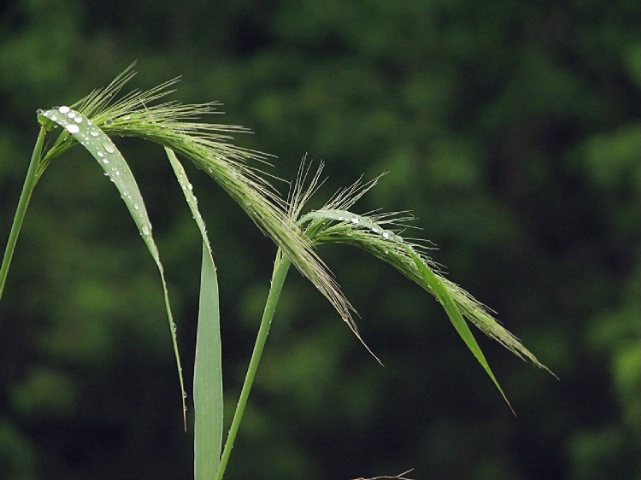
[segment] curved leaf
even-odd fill
[[[158,269],[161,279],[166,310],[170,328],[178,372],[182,397],[184,425],[186,429],[186,409],[184,384],[176,334],[176,328],[171,311],[167,285],[159,253],[152,234],[152,226],[148,216],[144,202],[134,177],[125,159],[110,138],[97,126],[90,120],[78,112],[66,106],[40,112],[38,116],[40,123],[45,124],[53,122],[63,127],[67,133],[75,138],[96,160],[117,188],[131,215]]]
[[[448,316],[452,324],[461,338],[488,375],[498,390],[514,415],[515,413],[508,399],[494,374],[477,342],[455,303],[446,288],[438,277],[411,247],[405,245],[405,249],[414,261],[418,270],[431,289]]]

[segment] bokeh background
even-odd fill
[[[227,475],[229,479],[346,479],[396,474],[413,467],[415,479],[599,480],[640,479],[640,203],[641,7],[637,1],[516,2],[507,0],[323,1],[16,0],[0,6],[0,243],[4,247],[37,131],[36,109],[72,103],[96,87],[103,86],[135,59],[139,73],[129,87],[144,89],[181,74],[183,79],[173,98],[185,102],[221,100],[227,113],[219,121],[251,127],[255,134],[238,137],[236,143],[277,155],[268,173],[292,180],[302,156],[325,161],[327,179],[317,202],[363,175],[364,180],[389,172],[356,210],[413,210],[422,236],[439,245],[432,257],[448,267],[448,276],[500,313],[499,317],[561,380],[520,361],[485,338],[478,338],[518,414],[514,418],[434,301],[394,271],[349,247],[320,251],[360,314],[361,333],[387,366],[381,368],[357,342],[324,299],[294,271],[289,278]],[[51,165],[34,194],[0,309],[0,476],[3,480],[151,478],[158,480],[191,478],[191,435],[183,433],[178,386],[157,272],[115,190],[87,154],[77,148]],[[226,402],[232,413],[266,296],[275,248],[209,178],[192,168],[190,172],[210,231],[221,283]],[[167,270],[187,376],[191,374],[199,276],[200,241],[161,149],[136,141],[118,141],[139,178]]]

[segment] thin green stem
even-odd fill
[[[238,402],[221,458],[216,480],[222,480],[245,409],[261,358],[262,354],[269,332],[271,324],[282,289],[291,263],[290,259],[279,250],[276,257],[270,288],[256,340]]]
[[[37,172],[40,160],[45,137],[47,131],[47,127],[43,125],[40,130],[32,155],[30,163],[12,225],[0,269],[0,299],[1,301],[10,265],[29,202],[33,191],[37,182]]]

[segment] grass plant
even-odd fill
[[[464,290],[443,276],[438,266],[429,256],[429,242],[402,237],[413,217],[406,212],[357,214],[351,209],[360,198],[376,185],[380,177],[364,183],[360,180],[333,195],[322,208],[304,212],[309,199],[316,193],[321,182],[322,164],[312,173],[311,163],[304,161],[286,199],[282,198],[259,167],[268,158],[264,154],[234,146],[230,141],[232,133],[245,132],[245,128],[209,123],[201,119],[216,112],[217,103],[187,104],[164,100],[176,83],[175,79],[143,92],[135,90],[117,99],[118,94],[135,73],[130,65],[104,89],[93,92],[75,104],[38,111],[39,130],[0,269],[0,300],[8,275],[9,267],[32,193],[50,163],[73,146],[80,145],[98,162],[118,190],[158,269],[178,373],[185,429],[187,425],[187,399],[170,300],[163,267],[143,199],[128,163],[110,138],[114,136],[135,137],[153,142],[163,147],[202,238],[202,267],[193,387],[194,421],[194,475],[196,480],[223,479],[287,275],[291,264],[323,294],[362,344],[378,360],[362,339],[353,316],[353,309],[315,250],[318,245],[332,243],[352,245],[391,265],[438,300],[455,329],[509,406],[509,402],[473,335],[469,323],[523,359],[545,368],[517,339],[494,319],[491,312]],[[193,189],[178,156],[186,158],[207,174],[234,199],[262,232],[273,240],[277,249],[269,292],[241,393],[224,446],[223,441],[223,390],[218,283],[212,250]],[[53,135],[55,139],[46,149],[46,139]]]

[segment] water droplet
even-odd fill
[[[96,137],[100,136],[99,135],[99,132],[96,130],[92,130],[89,132],[91,136]]]
[[[130,115],[127,115],[123,117],[123,120],[127,121],[131,119]]]
[[[59,113],[65,114],[69,112],[70,110],[70,108],[66,106],[62,106],[57,109],[61,112]]]
[[[351,221],[353,224],[357,224],[359,223],[359,219],[357,218],[352,218]]]
[[[150,234],[150,230],[148,226],[146,225],[142,227],[142,233],[144,236],[148,236]]]
[[[109,160],[105,158],[102,159],[102,160],[105,165],[108,165],[109,164]]]
[[[382,234],[382,235],[385,239],[389,239],[390,237],[390,233],[386,231],[385,230]]]
[[[77,123],[82,123],[82,117],[78,116],[74,118],[74,121]]]
[[[42,109],[37,109],[36,111],[37,115],[42,115],[44,112],[44,110]]]
[[[67,117],[72,119],[76,117],[76,112],[72,110],[71,110],[67,113]]]
[[[105,142],[104,145],[103,145],[107,153],[114,153],[115,151],[115,149],[113,145]]]
[[[78,133],[80,129],[79,128],[78,126],[74,124],[70,124],[65,127],[67,131],[68,131],[73,134],[76,133]]]
[[[50,119],[55,122],[56,121],[58,120],[57,116],[54,114],[55,115],[51,115]]]

